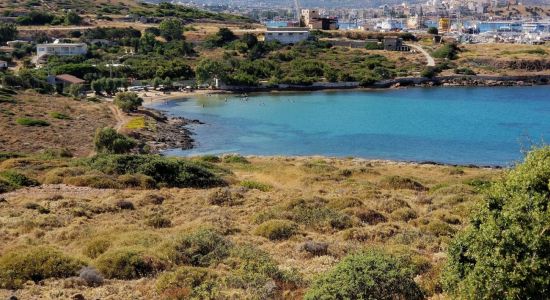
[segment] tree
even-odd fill
[[[135,111],[138,107],[142,105],[143,101],[143,99],[139,97],[136,93],[130,92],[121,92],[116,95],[114,100],[114,104],[121,109],[126,112]]]
[[[163,37],[168,41],[176,40],[180,40],[184,38],[183,35],[183,26],[181,22],[179,20],[175,19],[166,19],[161,22],[159,26],[160,34]]]
[[[322,300],[341,299],[379,299],[383,300],[400,299],[423,299],[423,295],[419,287],[413,279],[415,274],[411,268],[407,266],[400,260],[390,255],[378,250],[369,250],[347,256],[331,270],[325,273],[318,278],[307,292],[304,299],[309,300],[324,299]]]
[[[227,75],[224,67],[222,63],[208,59],[202,59],[198,64],[195,71],[196,75],[196,78],[199,83],[206,83],[212,81],[216,77],[223,80]]]
[[[434,27],[429,27],[427,33],[430,34],[437,35],[438,33],[438,28]]]
[[[10,24],[2,23],[4,24],[0,24],[0,44],[2,44],[8,41],[16,39],[17,35],[17,28],[14,24]]]
[[[235,34],[229,29],[224,27],[222,28],[220,28],[217,34],[221,39],[222,44],[225,44],[230,42],[236,39],[236,38]]]
[[[83,94],[84,90],[84,86],[81,84],[72,84],[67,88],[65,92],[71,96],[76,99],[80,97]]]
[[[106,153],[121,154],[130,152],[137,144],[135,140],[118,133],[117,133],[115,129],[106,127],[101,129],[98,128],[94,137],[94,143],[96,151],[100,153]]]
[[[82,18],[77,13],[73,11],[69,11],[66,15],[64,21],[66,25],[77,25],[81,24],[82,20]]]
[[[103,87],[104,80],[100,79],[99,79],[91,82],[91,89],[97,94],[101,94],[104,89],[104,85]]]
[[[443,277],[443,288],[456,299],[547,299],[550,292],[550,158],[550,146],[528,152],[523,163],[517,166],[488,188],[481,203],[473,211],[469,226],[455,237],[449,247],[447,264]]]
[[[150,33],[146,33],[140,38],[139,43],[139,51],[145,54],[152,53],[155,48],[157,42],[154,35]]]

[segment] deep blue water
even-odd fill
[[[510,165],[522,158],[522,149],[541,143],[550,135],[550,86],[528,87],[416,88],[393,90],[258,94],[250,96],[247,102],[234,95],[217,95],[171,101],[166,103],[154,103],[152,107],[167,111],[172,114],[202,121],[205,125],[194,125],[190,128],[195,132],[196,148],[187,151],[171,150],[166,154],[183,156],[206,154],[239,153],[246,155],[317,155],[417,161],[433,161],[445,163],[488,165]]]

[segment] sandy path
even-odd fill
[[[427,61],[427,66],[432,67],[436,66],[435,65],[435,61],[433,57],[425,50],[420,46],[418,45],[410,44],[406,44],[409,46],[415,49],[420,52],[426,57]]]

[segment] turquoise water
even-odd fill
[[[531,87],[417,88],[393,90],[258,94],[250,96],[246,101],[235,95],[219,95],[177,100],[164,103],[155,103],[152,107],[167,111],[172,114],[202,121],[204,125],[194,125],[190,128],[195,132],[196,148],[185,151],[175,149],[167,151],[168,155],[182,156],[208,154],[239,153],[246,155],[317,155],[413,161],[429,161],[458,164],[495,165],[510,165],[522,157],[522,149],[541,143],[550,135],[550,86]]]

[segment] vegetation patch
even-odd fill
[[[331,270],[318,278],[307,292],[304,299],[394,299],[425,299],[419,286],[415,283],[413,270],[402,261],[393,256],[377,250],[369,250],[347,256]]]
[[[154,255],[138,247],[123,247],[121,248],[111,249],[99,256],[95,263],[95,265],[100,272],[109,279],[120,279],[127,280],[136,279],[149,276],[157,273],[165,269],[168,263]]]
[[[48,126],[51,124],[50,123],[44,120],[31,118],[25,117],[21,118],[17,118],[16,120],[16,123],[20,125],[32,127],[36,126],[37,127],[43,127]]]
[[[255,233],[258,235],[262,236],[271,240],[283,240],[287,239],[291,237],[298,232],[298,228],[297,224],[291,221],[285,220],[279,220],[275,219],[273,220],[269,220],[261,224],[256,228]]]
[[[68,120],[72,119],[69,115],[57,112],[51,112],[50,111],[49,116],[56,119],[64,120]]]
[[[0,288],[13,289],[21,288],[25,282],[30,280],[37,282],[49,278],[64,278],[77,275],[78,270],[84,265],[80,261],[66,255],[54,248],[47,246],[40,246],[36,247],[31,247],[20,249],[15,249],[3,254],[0,258]]]
[[[245,180],[240,183],[241,186],[250,189],[255,189],[261,191],[266,192],[272,189],[272,186],[270,185],[254,181],[249,180]]]
[[[423,191],[427,190],[427,188],[417,181],[413,179],[407,177],[397,176],[388,176],[390,177],[386,177],[381,180],[381,184],[386,187],[392,189],[407,189],[419,191]]]

